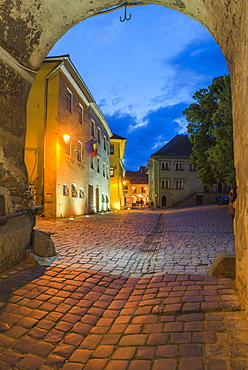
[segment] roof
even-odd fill
[[[131,182],[129,183],[138,184],[148,184],[148,175],[140,171],[126,171],[125,174],[125,178]]]
[[[190,141],[187,135],[177,135],[163,147],[159,150],[150,156],[153,157],[158,156],[171,157],[169,156],[176,157],[188,157],[191,155],[192,151],[193,144]]]
[[[127,139],[125,138],[113,133],[113,136],[112,134],[111,139],[125,140]]]

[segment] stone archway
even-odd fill
[[[32,204],[29,196],[26,171],[23,159],[25,135],[26,115],[25,111],[28,94],[36,73],[46,55],[58,39],[77,23],[96,14],[100,11],[123,3],[116,0],[74,0],[73,2],[52,0],[48,2],[41,0],[32,3],[28,0],[23,0],[19,2],[15,0],[1,0],[0,17],[0,58],[1,78],[0,101],[1,105],[0,126],[0,195],[5,197],[5,210],[7,214],[30,208]],[[157,1],[143,0],[142,4],[157,4],[177,10],[193,18],[203,24],[211,33],[221,48],[226,58],[231,76],[233,100],[235,165],[237,172],[238,195],[237,214],[235,221],[235,229],[237,260],[237,285],[244,298],[248,302],[248,275],[246,267],[248,262],[248,147],[248,109],[247,105],[248,87],[247,73],[248,55],[247,43],[248,39],[248,3],[228,0],[163,0]],[[31,233],[32,223],[25,226],[25,221],[22,227],[26,230],[27,236]]]

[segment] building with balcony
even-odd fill
[[[163,147],[152,155],[147,165],[149,176],[149,197],[154,207],[171,207],[177,205],[186,205],[203,204],[203,195],[205,192],[205,186],[200,181],[197,176],[197,172],[190,163],[190,157],[193,145],[189,140],[188,135],[177,135]]]
[[[124,208],[125,204],[125,200],[122,186],[122,182],[125,175],[125,169],[123,164],[123,160],[125,152],[126,144],[126,140],[127,139],[115,134],[114,133],[110,139],[110,208],[113,210],[119,210]]]
[[[25,151],[25,161],[28,172],[30,190],[34,197],[35,203],[43,206],[43,212],[46,217],[72,217],[84,214],[108,209],[110,195],[108,174],[110,165],[109,154],[109,140],[112,133],[106,121],[86,85],[71,61],[68,55],[46,58],[40,71],[38,72],[30,93],[27,108],[27,127]],[[95,147],[93,151],[93,140]]]

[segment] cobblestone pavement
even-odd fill
[[[214,259],[220,253],[234,251],[233,221],[227,217],[227,206],[211,206],[193,207],[152,211],[125,211],[79,217],[72,220],[66,219],[47,219],[37,218],[37,228],[46,231],[50,231],[57,248],[58,255],[53,265],[75,268],[82,268],[125,276],[138,277],[150,277],[167,273],[206,274]]]
[[[193,274],[186,272],[186,265],[180,265],[179,257],[191,259],[189,263],[209,263],[214,254],[233,248],[231,221],[226,217],[225,208],[215,206],[165,211],[121,212],[116,214],[98,215],[80,220],[40,220],[36,226],[53,227],[53,236],[59,252],[58,258],[49,266],[39,266],[25,263],[0,275],[0,370],[138,370],[240,370],[248,369],[248,320],[240,306],[233,280],[208,276],[194,269]],[[145,260],[151,253],[165,255],[165,247],[170,255],[179,258],[170,273],[166,273],[164,264],[160,276],[155,262],[153,275],[147,267],[142,277],[123,276],[129,271],[131,275],[133,269],[125,267],[131,260],[128,256],[134,255],[133,262],[137,262],[139,253]],[[106,249],[106,255],[114,261],[114,266],[110,266],[104,256],[104,245]],[[121,260],[125,256],[127,264],[121,265]],[[84,256],[83,247],[87,252],[86,260],[82,260]],[[176,271],[176,266],[182,266],[183,270]],[[93,266],[99,266],[99,270],[94,270]],[[133,273],[137,274],[138,264]],[[98,264],[103,259],[104,265]],[[94,247],[89,247],[93,241]],[[119,271],[116,266],[122,267]],[[77,248],[80,258],[76,253]]]

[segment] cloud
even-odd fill
[[[175,118],[174,121],[178,126],[177,130],[178,134],[186,134],[187,132],[187,127],[188,123],[185,117],[178,117],[180,118]]]
[[[168,143],[168,140],[165,140],[163,136],[164,135],[159,135],[157,138],[156,142],[154,144],[151,148],[153,150],[158,150],[164,146],[164,145]]]

